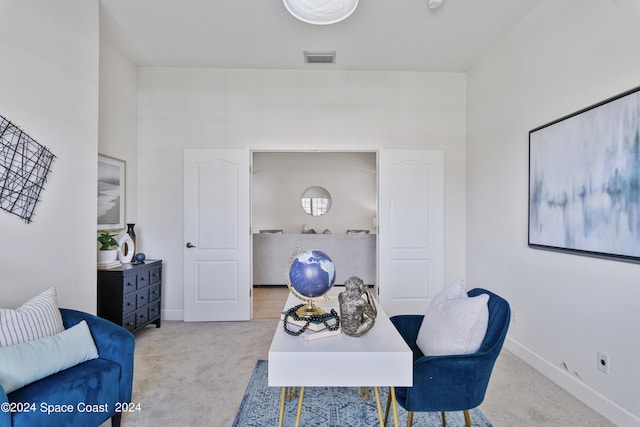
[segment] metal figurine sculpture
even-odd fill
[[[338,296],[340,311],[340,322],[343,333],[350,336],[357,337],[361,336],[371,329],[374,325],[377,312],[372,296],[362,280],[358,277],[352,275],[345,283],[345,291],[341,292]]]

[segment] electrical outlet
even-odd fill
[[[512,310],[511,313],[511,322],[515,324],[517,323],[517,312],[516,310]]]
[[[607,354],[598,351],[597,356],[597,369],[605,374],[609,374],[609,359]]]

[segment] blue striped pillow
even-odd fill
[[[4,346],[17,344],[55,335],[65,330],[57,302],[56,288],[52,287],[27,302],[17,309],[4,309],[0,308],[0,347]]]

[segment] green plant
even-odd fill
[[[99,250],[108,250],[118,246],[118,242],[115,239],[116,234],[109,231],[102,230],[97,238],[98,241],[101,245]]]

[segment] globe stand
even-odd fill
[[[321,315],[327,313],[319,307],[315,305],[311,299],[308,299],[306,305],[296,310],[296,315],[300,317],[307,317]]]

